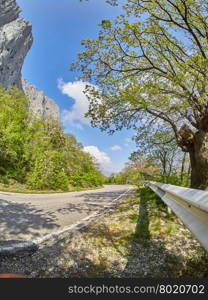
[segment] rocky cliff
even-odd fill
[[[0,0],[0,83],[5,87],[9,86],[14,85],[21,88],[21,71],[22,67],[25,57],[29,50],[32,44],[32,29],[30,24],[24,20],[19,17],[20,10],[16,3],[16,1],[12,0]]]
[[[26,21],[19,17],[20,9],[17,4],[15,0],[0,0],[0,84],[7,88],[9,86],[16,86],[24,91],[29,98],[31,104],[31,108],[37,115],[42,116],[46,116],[51,115],[55,119],[59,119],[59,109],[56,103],[52,100],[45,96],[43,92],[38,91],[35,87],[29,85],[29,84],[22,80],[21,72],[24,60],[28,52],[32,45],[33,40],[32,33],[32,26]]]
[[[31,110],[41,117],[49,117],[49,116],[56,120],[60,119],[59,118],[59,108],[57,104],[51,99],[49,97],[45,96],[43,91],[38,91],[36,87],[29,84],[24,80],[22,80],[22,87],[25,94],[30,100],[30,106]]]

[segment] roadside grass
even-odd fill
[[[148,187],[140,186],[139,190],[135,193],[127,197],[115,210],[91,227],[88,231],[83,233],[64,248],[64,253],[71,259],[66,262],[65,267],[69,276],[78,277],[184,277],[203,277],[208,275],[208,258],[206,253],[179,220],[173,213],[169,213],[167,207],[158,196],[153,193]]]
[[[46,190],[48,189],[42,190],[32,190],[28,188],[27,187],[25,184],[17,183],[19,182],[15,182],[11,184],[9,183],[0,183],[0,191],[5,192],[19,193],[30,194],[45,194],[62,193],[78,191],[95,190],[101,188],[102,186],[92,188],[92,187],[89,188],[75,187],[71,185],[68,186],[68,191],[64,191],[60,189],[58,190]]]

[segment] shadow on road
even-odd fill
[[[23,204],[12,203],[8,201],[0,199],[0,240],[4,239],[10,235],[16,236],[17,235],[21,236],[33,233],[33,236],[39,236],[40,234],[39,230],[44,229],[53,229],[59,226],[55,223],[56,219],[54,215],[51,213],[46,214],[43,210],[33,208],[31,205]]]
[[[112,200],[116,198],[121,195],[125,191],[121,189],[115,192],[102,192],[84,193],[81,195],[74,195],[76,201],[71,203],[67,203],[62,207],[53,212],[46,212],[40,209],[35,208],[30,204],[20,203],[16,203],[5,200],[0,199],[0,240],[5,239],[14,238],[18,235],[18,239],[25,239],[26,235],[32,234],[33,237],[37,237],[42,235],[44,231],[56,229],[60,227],[57,223],[57,214],[68,215],[70,219],[70,213],[84,213],[87,215],[91,213],[99,210],[103,208],[106,204],[111,204]]]
[[[57,210],[59,213],[63,214],[67,214],[71,212],[85,213],[87,212],[88,213],[93,212],[100,209],[104,206],[108,204],[111,204],[113,200],[117,198],[122,194],[124,193],[124,190],[120,190],[112,192],[85,193],[80,196],[80,195],[75,196],[75,199],[78,198],[79,202],[75,203],[70,203],[66,204],[64,208],[61,208]],[[79,200],[82,199],[82,202]]]

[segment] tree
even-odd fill
[[[137,172],[138,176],[138,178],[148,180],[148,179],[158,175],[159,173],[159,168],[156,162],[149,158],[148,155],[147,155],[142,152],[138,151],[132,153],[129,158],[129,162],[127,163],[127,167],[129,167]]]
[[[152,161],[153,165],[157,165],[160,170],[162,179],[164,182],[168,182],[170,178],[174,176],[180,178],[180,183],[182,184],[184,180],[184,175],[187,174],[187,168],[188,166],[185,152],[184,155],[180,148],[178,148],[175,140],[172,131],[166,129],[166,128],[162,127],[155,132],[143,129],[142,133],[138,133],[134,138],[137,144],[138,148],[137,152],[133,153],[131,157],[137,156],[138,157],[141,153],[145,153],[149,161]]]
[[[26,161],[24,155],[24,149],[27,142],[29,133],[28,128],[27,121],[29,113],[28,112],[28,102],[25,96],[21,92],[16,89],[12,88],[6,94],[4,88],[0,87],[0,177],[7,179],[9,175],[12,178],[17,180],[22,181],[24,174]]]
[[[81,144],[77,142],[76,138],[72,135],[64,133],[62,128],[58,122],[54,120],[46,120],[34,119],[30,127],[30,138],[25,153],[28,163],[28,167],[26,177],[26,181],[28,186],[33,189],[56,189],[67,190],[70,182],[73,186],[90,187],[102,185],[103,179],[101,174],[93,160],[88,153],[84,152]]]
[[[80,77],[89,80],[93,85],[88,85],[85,92],[89,99],[90,106],[87,116],[92,119],[92,125],[99,127],[103,130],[107,130],[111,133],[124,127],[132,127],[139,131],[145,126],[153,129],[159,124],[172,130],[177,144],[183,151],[189,153],[191,164],[191,186],[195,188],[206,188],[208,184],[208,95],[208,42],[208,6],[206,0],[127,0],[123,14],[117,17],[114,22],[103,19],[97,40],[85,39],[82,43],[86,49],[78,55],[78,62],[72,64],[72,69],[81,71]]]
[[[27,187],[34,189],[55,189],[68,190],[69,183],[76,186],[92,187],[102,185],[104,179],[96,164],[88,153],[83,151],[83,146],[79,143],[73,135],[65,134],[59,122],[51,119],[41,119],[34,115],[29,109],[29,103],[27,98],[19,91],[13,88],[6,90],[0,87],[0,181],[6,184],[10,184],[16,182],[27,185]]]
[[[157,175],[158,175],[159,168],[147,159],[145,156],[138,152],[135,152],[131,154],[131,155],[123,170],[118,174],[111,174],[106,181],[106,183],[127,184],[137,184],[142,180],[146,180]]]

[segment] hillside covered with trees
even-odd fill
[[[16,89],[10,89],[6,91],[1,86],[0,91],[0,182],[7,186],[13,185],[17,183],[21,184],[32,190],[58,190],[67,191],[74,187],[78,188],[82,187],[86,188],[100,186],[103,182],[103,177],[92,157],[88,153],[84,152],[81,144],[77,142],[76,138],[70,134],[65,134],[59,122],[51,119],[42,119],[38,118],[28,109],[29,105],[27,98],[21,92]]]

